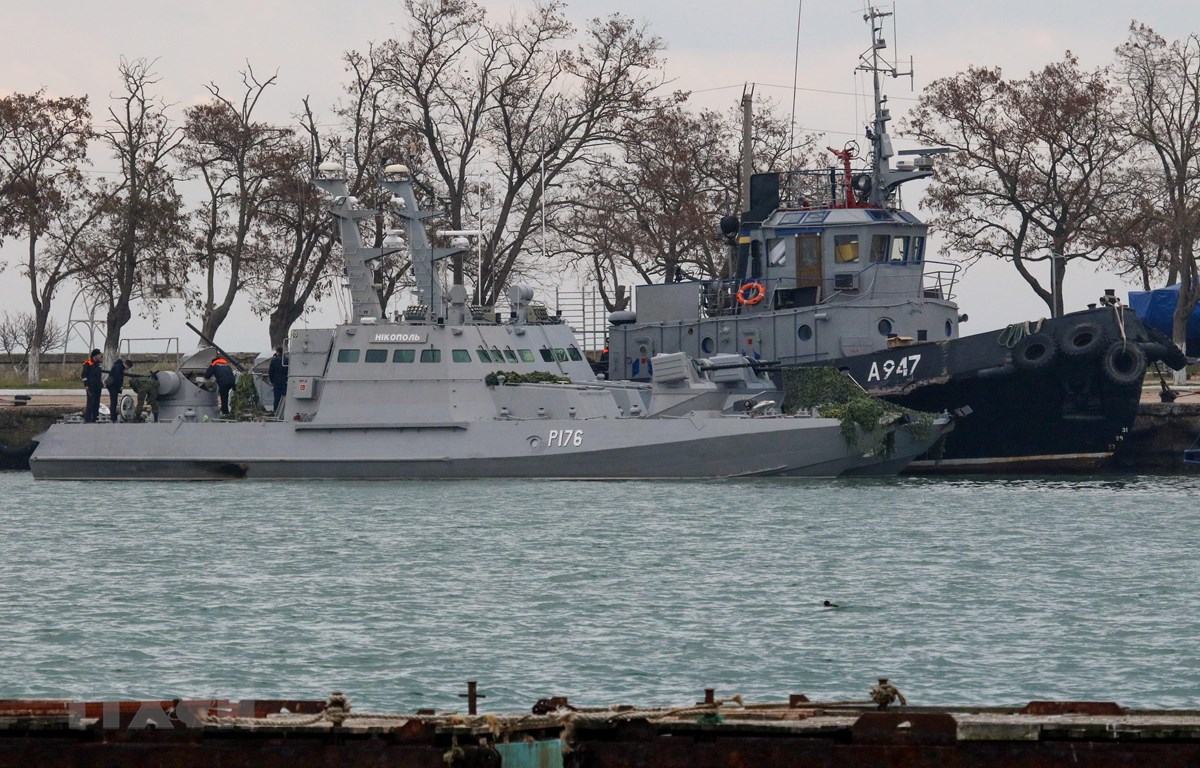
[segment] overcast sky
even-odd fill
[[[307,94],[315,109],[326,114],[336,99],[343,76],[341,54],[390,37],[403,23],[402,2],[351,0],[341,4],[308,0],[146,0],[54,0],[40,3],[5,3],[5,44],[0,47],[0,94],[46,89],[50,95],[90,95],[96,122],[103,120],[109,96],[118,86],[117,68],[120,57],[157,59],[158,90],[179,120],[184,107],[204,100],[209,80],[237,92],[239,71],[248,61],[258,72],[280,76],[262,108],[262,118],[285,121]],[[865,81],[853,71],[868,42],[862,0],[753,0],[739,4],[713,0],[577,0],[568,4],[567,15],[578,23],[618,11],[643,22],[667,43],[666,73],[675,88],[697,92],[693,99],[704,106],[725,107],[737,102],[744,82],[756,83],[756,95],[773,98],[785,114],[790,111],[799,14],[799,89],[795,92],[797,125],[824,133],[835,147],[862,133]],[[897,0],[896,35],[888,24],[888,49],[915,61],[915,90],[973,65],[999,66],[1012,78],[1060,59],[1068,48],[1089,68],[1111,63],[1113,49],[1125,39],[1132,18],[1147,23],[1169,39],[1200,29],[1200,11],[1193,0],[1147,0],[1137,4],[1115,0],[1008,0],[1002,3],[971,0]],[[962,310],[971,316],[962,332],[979,332],[1046,315],[1046,309],[1008,264],[979,265],[964,275],[957,297]],[[243,307],[221,330],[217,342],[242,352],[268,346],[266,328]],[[1081,309],[1109,286],[1124,294],[1128,287],[1107,273],[1087,274],[1073,267],[1065,290],[1067,309]],[[165,314],[159,330],[140,320],[125,328],[126,337],[179,336],[185,350],[196,343],[184,326],[185,312],[179,307]],[[28,286],[11,265],[0,276],[0,310],[29,310]],[[888,84],[894,117],[901,117],[916,96],[905,79]],[[503,15],[526,5],[486,0],[490,12]],[[73,291],[58,295],[56,316],[65,321]],[[97,156],[93,169],[102,173],[114,169],[113,161]],[[333,322],[338,310],[331,304],[315,322]]]

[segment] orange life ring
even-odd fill
[[[737,293],[737,300],[739,304],[746,305],[755,305],[761,302],[765,298],[766,292],[764,286],[757,282],[751,282],[742,286]],[[753,288],[753,292],[750,296],[746,293]]]

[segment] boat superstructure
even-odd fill
[[[851,435],[839,420],[811,413],[784,416],[776,405],[783,398],[774,383],[739,355],[711,355],[699,360],[682,353],[660,354],[654,358],[655,373],[645,382],[610,382],[595,377],[570,327],[540,309],[527,286],[512,286],[507,319],[470,306],[464,285],[441,286],[435,263],[463,246],[433,247],[422,222],[436,214],[419,208],[407,167],[386,167],[381,183],[392,199],[390,214],[404,223],[388,233],[381,247],[364,246],[357,221],[382,213],[358,206],[337,163],[325,163],[315,184],[329,195],[329,210],[338,221],[351,297],[351,320],[334,328],[293,330],[289,336],[289,390],[277,413],[265,418],[237,421],[218,419],[215,397],[199,380],[209,352],[196,353],[177,371],[160,372],[160,422],[126,424],[57,424],[41,435],[30,465],[35,477],[53,479],[335,478],[340,479],[480,478],[704,478],[765,475],[818,476],[893,474],[950,429],[946,418],[920,425],[891,417]],[[388,319],[372,286],[372,261],[401,246],[410,252],[417,289],[418,304]]]
[[[609,378],[643,380],[651,374],[650,360],[661,351],[681,351],[691,355],[738,354],[788,367],[827,365],[844,370],[872,394],[915,409],[967,413],[947,439],[938,458],[916,463],[930,470],[999,471],[1092,468],[1107,459],[1133,422],[1145,367],[1159,360],[1181,366],[1183,356],[1166,340],[1147,331],[1133,313],[1110,301],[1084,311],[963,338],[959,325],[967,319],[953,300],[959,266],[929,259],[929,227],[901,205],[900,185],[932,175],[940,149],[894,150],[887,130],[891,117],[881,78],[902,75],[883,58],[882,18],[891,15],[870,7],[864,17],[871,27],[871,42],[858,67],[873,75],[875,111],[864,137],[868,148],[861,158],[857,142],[832,150],[838,161],[832,169],[762,173],[750,177],[748,209],[721,222],[730,250],[728,278],[637,286],[634,312],[613,313],[609,320]]]

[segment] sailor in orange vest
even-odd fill
[[[204,379],[215,379],[218,387],[221,413],[227,415],[229,411],[229,393],[236,383],[236,377],[227,361],[222,355],[214,358],[204,374]]]
[[[88,423],[96,423],[99,418],[99,410],[102,388],[102,373],[101,366],[103,359],[103,353],[98,349],[93,349],[82,367],[81,378],[86,394],[86,403],[84,415],[84,421]]]

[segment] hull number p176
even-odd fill
[[[552,447],[581,446],[583,441],[583,430],[576,430],[566,429],[564,430],[550,430],[547,439],[547,446]]]

